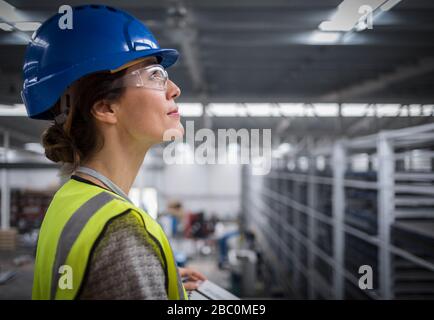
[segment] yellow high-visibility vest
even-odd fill
[[[145,212],[116,194],[93,185],[70,179],[56,193],[47,211],[40,230],[37,247],[32,295],[32,299],[75,299],[81,288],[93,249],[107,224],[111,219],[128,212],[135,214],[139,219],[148,233],[165,272],[166,291],[169,299],[188,299],[177,268],[172,250],[167,238],[159,224]],[[62,281],[67,272],[71,272],[70,283],[65,286]]]

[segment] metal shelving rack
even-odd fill
[[[267,282],[271,288],[280,290],[288,297],[315,299],[389,299],[434,298],[434,124],[382,132],[370,136],[336,141],[331,148],[313,149],[287,155],[282,159],[274,159],[271,172],[265,176],[253,176],[247,164],[243,169],[243,193],[242,198],[243,222],[256,233],[264,255],[268,270],[274,273]],[[362,265],[370,265],[373,270],[373,289],[360,290],[358,268]],[[323,165],[318,167],[320,157]]]

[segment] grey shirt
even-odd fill
[[[165,276],[163,267],[150,238],[143,225],[133,213],[127,213],[112,220],[107,226],[90,258],[88,274],[84,281],[79,299],[158,299],[167,300],[167,293],[165,287]]]

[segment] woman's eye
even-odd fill
[[[164,75],[159,71],[153,71],[150,76],[151,79],[164,79]]]

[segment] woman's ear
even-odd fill
[[[103,99],[98,101],[93,105],[91,109],[91,113],[95,118],[96,119],[104,123],[110,124],[114,124],[117,123],[117,115],[118,105],[115,103]]]

